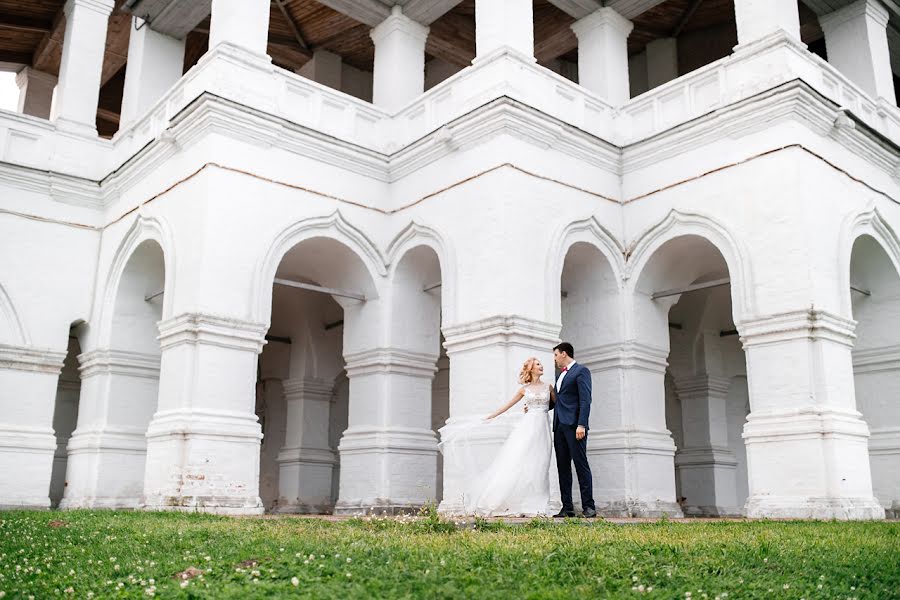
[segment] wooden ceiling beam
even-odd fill
[[[633,19],[663,3],[665,0],[611,0],[605,4],[627,19]]]
[[[599,0],[549,0],[549,2],[564,12],[577,19],[580,19],[598,10],[602,5]]]
[[[52,30],[53,26],[53,22],[40,19],[11,15],[0,15],[0,29],[7,29],[26,32],[39,33],[45,33]]]
[[[37,70],[47,72],[54,74],[58,74],[58,65],[53,65],[53,58],[55,50],[61,52],[64,35],[65,25],[66,20],[63,6],[54,17],[50,30],[46,32],[44,36],[37,46],[33,54],[31,61],[32,66]]]
[[[430,28],[430,32],[426,42],[426,53],[454,65],[464,68],[469,66],[476,55],[475,25],[473,20],[465,16],[454,13],[450,13],[440,20],[433,23]]]
[[[424,25],[430,25],[443,16],[459,4],[462,0],[407,0],[403,5],[403,12],[407,17]]]
[[[378,0],[318,0],[318,2],[359,22],[367,25],[371,27],[375,27],[385,20],[390,14],[391,10],[389,6]]]
[[[299,29],[299,27],[285,4],[284,0],[273,0],[283,15],[297,43],[303,52],[311,55],[311,49]]]
[[[23,52],[0,50],[0,63],[8,63],[29,65],[32,57],[31,53]]]
[[[120,12],[114,12],[110,17],[108,24],[105,52],[101,75],[101,86],[105,85],[112,78],[126,65],[132,22],[132,15]]]

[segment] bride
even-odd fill
[[[492,464],[479,478],[465,504],[466,513],[484,516],[537,516],[546,514],[549,502],[549,469],[552,445],[551,428],[548,416],[551,400],[555,400],[555,391],[552,386],[540,380],[545,370],[538,358],[529,358],[524,364],[519,376],[519,383],[523,385],[509,402],[487,417],[484,421],[489,422],[514,406],[524,398],[526,411],[503,444]]]

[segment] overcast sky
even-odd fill
[[[15,73],[9,72],[0,72],[0,109],[3,109],[15,111],[17,108],[19,92],[18,88],[15,82]]]

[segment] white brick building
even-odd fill
[[[407,510],[436,499],[447,513],[458,509],[472,472],[437,449],[512,394],[521,361],[536,354],[549,366],[552,345],[565,338],[593,373],[595,392],[589,446],[598,510],[609,515],[721,515],[877,519],[900,511],[900,119],[892,72],[900,72],[900,14],[877,0],[611,0],[370,0],[126,0],[0,1],[0,65],[19,74],[20,112],[0,112],[0,506],[180,509],[233,513]],[[503,439],[483,439],[483,463]]]

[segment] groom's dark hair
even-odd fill
[[[566,342],[562,342],[552,349],[557,351],[566,353],[570,358],[575,359],[575,353],[572,344]]]

